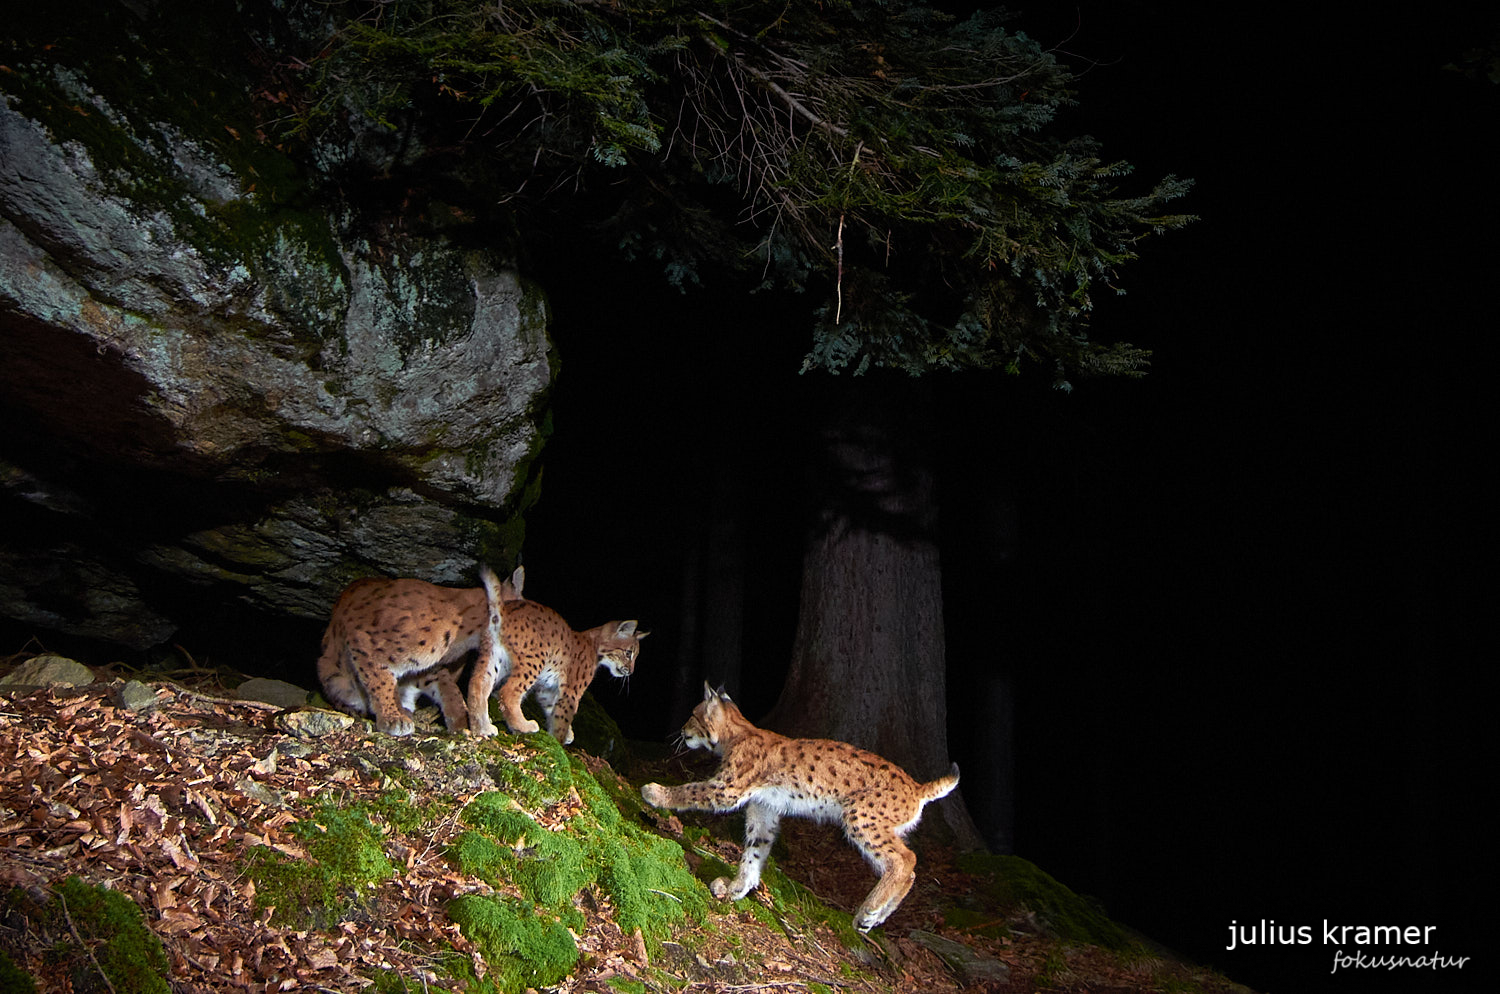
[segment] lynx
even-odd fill
[[[614,621],[583,632],[574,631],[556,611],[532,601],[509,601],[502,605],[505,640],[499,655],[480,659],[469,681],[467,705],[472,732],[485,737],[498,733],[488,713],[488,697],[496,691],[503,719],[512,734],[536,733],[540,726],[520,712],[522,701],[531,690],[547,719],[548,732],[565,745],[573,741],[572,723],[582,695],[601,666],[618,678],[627,678],[634,670],[640,641],[650,633],[638,630],[636,620]]]
[[[415,579],[358,579],[347,587],[336,602],[323,638],[317,672],[327,698],[338,707],[359,716],[374,715],[377,729],[394,736],[408,736],[415,729],[411,710],[419,697],[428,697],[440,705],[446,727],[453,732],[470,729],[470,716],[457,680],[468,652],[478,649],[483,660],[499,657],[501,648],[499,603],[520,598],[525,574],[519,566],[508,581],[500,582],[488,568],[481,569],[482,588],[446,588]]]
[[[872,753],[841,742],[817,739],[794,739],[754,727],[727,695],[705,686],[705,695],[682,730],[683,743],[690,748],[707,748],[722,759],[712,780],[669,787],[650,782],[642,788],[642,798],[654,807],[727,813],[744,807],[746,815],[745,845],[736,877],[715,879],[709,889],[719,899],[738,900],[756,888],[783,814],[840,822],[848,838],[882,876],[854,914],[855,927],[865,932],[885,921],[898,907],[914,883],[916,857],[902,839],[919,821],[925,805],[950,793],[959,781],[956,763],[949,775],[925,784],[918,783],[897,766]]]

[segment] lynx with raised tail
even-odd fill
[[[651,782],[642,788],[642,798],[653,806],[676,810],[699,810],[726,813],[745,808],[746,825],[744,850],[735,879],[714,879],[710,890],[719,899],[738,900],[755,889],[784,814],[841,823],[847,836],[881,876],[854,914],[855,927],[864,932],[882,923],[895,911],[914,884],[916,857],[903,838],[918,823],[925,805],[949,794],[958,784],[958,765],[946,776],[925,784],[916,782],[898,766],[872,753],[842,742],[818,739],[793,739],[753,726],[727,695],[705,686],[705,695],[681,731],[687,747],[709,749],[722,759],[712,780],[669,787]]]
[[[446,588],[416,579],[367,578],[354,581],[342,592],[333,609],[323,637],[317,672],[326,696],[336,706],[357,716],[374,716],[377,729],[397,737],[411,734],[414,729],[412,710],[418,698],[427,697],[439,703],[449,732],[468,731],[471,719],[458,681],[468,653],[477,649],[483,661],[501,657],[501,603],[520,598],[525,574],[519,566],[508,581],[500,582],[488,568],[481,568],[481,588]]]

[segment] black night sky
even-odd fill
[[[1100,302],[1094,331],[1155,349],[1153,373],[1141,382],[1082,382],[1070,396],[995,373],[947,377],[938,385],[947,439],[941,479],[952,745],[960,765],[986,762],[982,729],[994,674],[1007,679],[1017,716],[1015,849],[1156,939],[1263,991],[1488,990],[1497,977],[1477,907],[1482,867],[1477,802],[1494,789],[1479,748],[1481,636],[1492,613],[1477,589],[1493,498],[1489,476],[1494,316],[1485,295],[1495,280],[1497,86],[1441,69],[1496,30],[1493,13],[1437,6],[1290,16],[1267,8],[1139,2],[1027,10],[1018,24],[1086,71],[1069,125],[1100,137],[1109,156],[1131,160],[1143,185],[1170,171],[1197,180],[1184,208],[1203,220],[1152,245],[1121,273],[1128,295]],[[651,667],[674,664],[684,551],[704,525],[707,453],[730,448],[742,462],[733,486],[751,509],[754,573],[744,609],[754,648],[741,694],[751,715],[774,704],[792,641],[799,574],[803,437],[820,383],[795,375],[805,344],[771,305],[660,291],[645,269],[553,301],[563,362],[541,504],[530,517],[528,594],[567,601],[577,621],[615,616],[623,598],[657,631],[627,700],[604,699],[638,735],[664,737],[680,720],[653,706]],[[1433,974],[1331,969],[1332,952],[1316,933],[1329,923],[1437,925],[1431,952],[1473,957],[1466,968]],[[1312,925],[1313,944],[1226,951],[1229,925]],[[1014,547],[987,548],[967,526],[1014,507]],[[764,307],[764,342],[713,333],[748,308]],[[609,569],[586,566],[609,548]],[[644,335],[632,313],[654,315]]]

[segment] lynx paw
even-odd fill
[[[498,730],[486,712],[472,712],[469,730],[475,735],[482,738],[492,737],[498,735]]]
[[[711,881],[710,888],[711,894],[716,898],[720,900],[729,900],[730,888],[731,882],[729,878],[721,877]]]
[[[512,722],[507,719],[507,724],[509,731],[513,734],[531,734],[537,732],[540,728],[539,724],[533,720],[524,718],[519,722]]]
[[[663,808],[667,806],[668,794],[666,788],[656,783],[648,783],[641,788],[642,799],[648,804],[654,807]]]
[[[856,930],[862,933],[867,933],[873,928],[881,924],[894,909],[861,908],[856,911],[853,921]]]
[[[415,727],[414,722],[410,716],[405,714],[400,714],[393,718],[378,716],[376,722],[376,730],[395,737],[402,737],[411,735]]]

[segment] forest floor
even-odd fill
[[[468,871],[452,853],[466,828],[464,806],[499,787],[495,771],[538,760],[525,740],[504,735],[484,742],[431,730],[403,740],[375,734],[367,722],[297,720],[340,716],[233,699],[210,679],[149,683],[145,702],[122,703],[122,680],[103,672],[94,685],[12,692],[0,698],[0,893],[0,990],[12,972],[31,976],[39,991],[84,992],[398,991],[507,989],[477,940],[449,916],[455,898],[513,893],[511,883]],[[875,879],[836,828],[789,821],[773,861],[796,885],[762,889],[732,906],[706,900],[706,914],[674,925],[668,938],[652,941],[620,926],[617,904],[602,886],[588,885],[571,898],[577,959],[561,978],[537,986],[547,991],[610,994],[777,991],[825,994],[939,994],[943,991],[1248,994],[1246,989],[1132,939],[1128,948],[1108,948],[1059,934],[1053,910],[995,898],[994,881],[936,840],[918,837],[918,883],[893,918],[866,938],[849,929],[848,917]],[[300,921],[272,902],[261,867],[330,864],[342,855],[320,847],[330,802],[340,810],[380,812],[375,860],[390,871],[342,887],[342,912]],[[631,803],[645,778],[685,779],[704,770],[631,762],[625,780],[606,761],[583,755],[581,764],[616,801],[631,827],[680,843],[688,866],[706,874],[739,858],[737,819],[706,817],[691,825]],[[587,802],[575,788],[532,806],[528,816],[555,833],[581,820]],[[125,896],[138,908],[103,928],[94,884]],[[166,955],[155,962],[113,933],[144,925]],[[139,982],[128,979],[132,957],[156,963]],[[393,788],[402,797],[421,798],[421,816],[391,801]],[[68,877],[91,886],[69,890]]]

